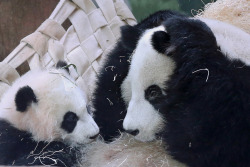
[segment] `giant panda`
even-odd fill
[[[176,62],[169,56],[176,51],[176,47],[164,41],[170,41],[170,36],[164,32],[167,28],[163,25],[159,27],[156,25],[143,30],[134,26],[127,26],[122,29],[122,37],[115,49],[109,56],[101,71],[102,71],[97,82],[97,90],[94,97],[98,98],[99,105],[94,103],[94,107],[97,107],[96,118],[99,114],[99,122],[110,122],[110,124],[104,124],[104,128],[100,130],[104,135],[104,139],[109,139],[116,135],[113,130],[122,129],[118,124],[123,121],[123,127],[129,133],[135,136],[135,138],[144,142],[149,141],[163,137],[164,142],[166,145],[164,155],[168,156],[168,153],[178,160],[192,166],[194,162],[198,166],[220,166],[221,162],[210,162],[205,165],[200,161],[196,161],[201,156],[198,155],[192,159],[192,154],[186,152],[176,157],[175,148],[171,148],[168,143],[168,136],[166,132],[181,136],[183,132],[177,130],[182,125],[189,122],[185,120],[180,124],[167,124],[169,119],[174,122],[182,120],[178,118],[168,117],[161,113],[161,108],[165,111],[163,106],[168,103],[168,99],[173,101],[184,96],[178,92],[175,96],[168,95],[170,90],[168,82],[174,80],[173,75],[178,72]],[[213,31],[210,35],[215,36],[218,51],[222,52],[221,55],[228,58],[230,61],[239,60],[249,65],[249,47],[245,47],[249,42],[249,35],[238,29],[232,26],[218,21],[206,19],[200,19]],[[108,164],[115,164],[119,166],[128,166],[142,162],[142,157],[137,155],[147,155],[153,152],[153,158],[160,160],[161,156],[154,155],[153,149],[159,149],[149,142],[147,147],[140,143],[135,143],[140,146],[140,150],[128,141],[129,139],[122,140],[119,138],[112,143],[107,145],[108,149],[104,148],[102,153],[93,151],[99,157],[104,157]],[[161,21],[159,25],[166,21],[170,24],[174,24],[177,19],[189,20],[190,18],[173,13]],[[203,41],[197,37],[197,47],[210,39],[205,36]],[[204,74],[207,78],[209,72],[206,68],[192,71],[194,74],[198,72],[208,72]],[[184,31],[181,30],[182,24],[175,24],[180,27],[175,32],[178,37],[178,30],[181,36]],[[182,105],[174,102],[171,105],[175,106]],[[187,146],[192,148],[192,142],[189,142]],[[130,52],[122,52],[126,49],[130,49]],[[172,132],[168,130],[168,125],[172,128]],[[184,39],[189,39],[187,33]],[[124,112],[127,113],[124,121]],[[139,166],[148,166],[145,163]],[[202,53],[203,50],[206,54],[206,50],[200,49]],[[186,162],[181,158],[186,157]],[[187,45],[182,43],[184,48]],[[200,20],[191,19],[198,22]],[[122,58],[126,58],[124,63]],[[180,113],[180,115],[185,115],[185,113]],[[154,17],[158,18],[156,13]],[[180,83],[185,80],[179,80]],[[174,135],[172,140],[175,141]],[[109,127],[112,131],[108,131]],[[192,31],[197,31],[197,28]],[[184,140],[179,140],[180,143]]]
[[[81,155],[81,146],[94,140],[99,133],[99,129],[87,108],[86,103],[86,95],[74,83],[70,77],[66,69],[60,69],[67,63],[60,61],[57,64],[57,69],[45,70],[32,70],[16,80],[10,88],[6,91],[1,100],[0,107],[0,165],[12,165],[16,166],[23,165],[27,166],[40,165],[63,166],[76,166]]]
[[[131,57],[131,63],[127,74],[121,85],[121,95],[127,105],[127,112],[123,124],[125,130],[135,136],[136,139],[144,142],[154,140],[161,137],[166,145],[165,150],[177,160],[191,167],[233,167],[237,166],[246,167],[250,166],[250,133],[250,112],[250,94],[250,35],[239,29],[231,25],[219,21],[207,19],[197,19],[179,16],[174,16],[167,19],[158,27],[145,31],[138,41],[135,49]]]
[[[102,65],[97,76],[96,88],[93,93],[92,106],[94,110],[94,118],[100,128],[100,133],[104,140],[98,140],[87,146],[87,148],[83,151],[87,154],[81,159],[82,166],[96,167],[111,166],[115,166],[126,167],[130,166],[147,167],[155,166],[168,167],[186,167],[186,165],[174,160],[167,152],[164,148],[165,148],[164,144],[160,138],[157,140],[147,143],[134,139],[132,132],[124,133],[123,132],[122,122],[126,114],[127,104],[123,97],[123,93],[121,90],[121,86],[128,74],[131,64],[131,57],[139,41],[145,32],[147,32],[162,24],[165,20],[174,16],[180,16],[185,17],[184,15],[171,11],[160,11],[151,15],[134,26],[129,26],[129,25],[121,27],[121,37],[118,41],[114,49],[108,54],[106,59]],[[163,61],[172,66],[169,62],[162,59]]]
[[[124,131],[122,124],[124,118],[126,114],[126,105],[122,96],[121,91],[121,87],[122,83],[127,75],[130,67],[131,56],[133,52],[136,47],[138,41],[143,33],[147,30],[152,28],[157,27],[166,19],[176,15],[185,17],[183,15],[173,11],[166,10],[157,12],[147,17],[137,24],[133,26],[128,25],[121,27],[121,37],[112,51],[106,56],[106,60],[102,63],[97,76],[95,89],[94,89],[91,102],[93,111],[94,109],[95,120],[100,128],[100,133],[105,141],[112,141],[115,137],[119,136],[120,132]]]

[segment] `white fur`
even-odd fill
[[[175,66],[173,61],[165,55],[159,53],[152,47],[151,42],[151,38],[154,32],[159,31],[164,31],[164,27],[160,26],[146,31],[145,32],[138,42],[136,49],[132,56],[132,60],[130,68],[128,75],[125,79],[121,86],[122,94],[125,101],[128,105],[127,114],[124,120],[123,124],[124,130],[134,130],[138,129],[139,133],[136,138],[143,141],[149,141],[155,139],[154,134],[160,130],[162,125],[164,124],[164,120],[158,111],[156,111],[152,105],[143,97],[145,97],[144,93],[147,88],[152,85],[155,84],[164,89],[164,83],[172,73]]]
[[[64,71],[66,70],[56,70],[50,72],[46,71],[38,71],[30,71],[16,81],[6,92],[3,96],[0,105],[0,118],[9,121],[15,127],[18,129],[30,132],[33,136],[34,140],[39,141],[44,141],[63,140],[71,145],[88,143],[93,140],[88,138],[99,133],[99,129],[92,117],[88,113],[86,107],[86,97],[79,87],[75,86],[73,80]],[[16,106],[14,100],[17,92],[21,87],[29,85],[32,88],[37,98],[38,103],[34,103],[29,107],[27,111],[23,112],[16,111]],[[61,128],[61,124],[63,120],[64,114],[69,111],[74,112],[79,118],[76,127],[72,133],[68,133]]]
[[[204,22],[205,22],[215,35],[217,41],[217,45],[221,48],[222,53],[224,53],[229,59],[234,60],[240,60],[246,64],[246,65],[250,65],[250,34],[249,34],[234,26],[227,23],[216,20],[201,18],[199,19]]]

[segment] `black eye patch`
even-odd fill
[[[149,101],[149,102],[153,102],[155,101],[163,96],[162,91],[160,87],[156,85],[152,85],[148,87],[145,91],[145,99]]]
[[[61,128],[68,132],[69,133],[73,132],[74,129],[76,125],[78,120],[79,120],[79,117],[74,113],[70,111],[68,111],[64,116],[63,121],[61,125]]]

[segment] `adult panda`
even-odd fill
[[[81,153],[78,146],[88,143],[94,140],[99,133],[99,129],[86,107],[86,99],[85,95],[74,83],[65,69],[60,69],[67,64],[64,62],[58,62],[57,68],[50,71],[40,70],[32,70],[21,77],[6,91],[1,100],[0,107],[0,165],[12,165],[16,166],[23,165],[28,166],[32,165],[75,166],[78,164],[78,158],[81,158]]]
[[[132,56],[131,63],[128,74],[124,80],[121,87],[123,98],[128,106],[127,113],[123,123],[124,129],[134,135],[136,139],[143,141],[151,141],[161,136],[166,144],[166,149],[171,156],[191,167],[233,167],[237,166],[246,167],[250,166],[250,146],[249,142],[250,138],[250,112],[249,114],[250,106],[250,45],[250,35],[239,29],[228,24],[213,20],[205,19],[197,19],[175,16],[168,19],[159,27],[146,31],[141,37]]]

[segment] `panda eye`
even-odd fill
[[[61,125],[61,128],[68,132],[69,133],[73,132],[74,129],[76,125],[78,120],[79,120],[79,118],[74,112],[68,111],[64,116],[63,121]]]
[[[78,121],[78,118],[76,114],[72,112],[68,112],[65,116],[65,121],[68,122],[73,122]]]
[[[157,99],[157,98],[162,96],[162,91],[160,87],[156,85],[152,85],[148,87],[145,91],[145,99],[148,99],[146,100],[151,101]]]

